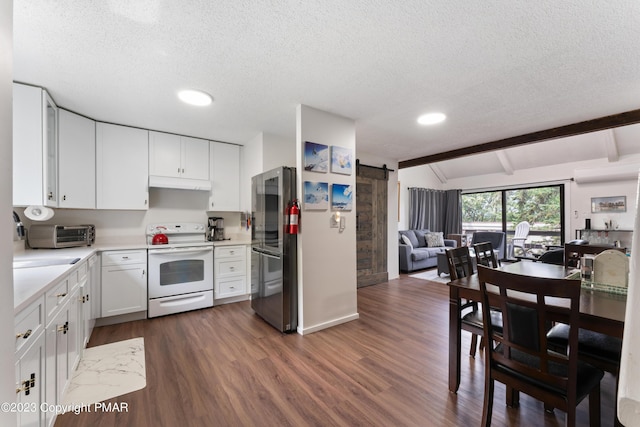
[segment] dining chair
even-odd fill
[[[480,242],[482,243],[473,244],[473,248],[476,256],[476,261],[478,265],[482,265],[493,268],[497,268],[500,264],[495,255],[491,242]]]
[[[566,243],[564,247],[564,266],[567,268],[577,268],[581,257],[586,254],[598,254],[606,250],[618,250],[626,253],[626,248],[621,248],[610,246],[591,245],[579,244]]]
[[[564,249],[554,249],[544,252],[534,261],[537,262],[545,263],[549,264],[560,265],[560,266],[564,265]]]
[[[483,336],[483,329],[482,314],[476,301],[468,300],[460,306],[461,325],[461,329],[468,331],[472,334],[469,355],[474,358],[478,344],[477,338]],[[456,248],[447,250],[446,253],[451,280],[455,280],[472,275],[474,272],[473,264],[471,255],[467,246],[463,246]],[[480,347],[482,348],[484,344],[481,338]]]
[[[608,335],[583,329],[579,329],[578,336],[578,358],[600,369],[613,375],[615,379],[615,393],[617,402],[618,378],[621,358],[622,340]],[[566,352],[569,342],[569,334],[570,330],[569,326],[563,323],[559,323],[552,328],[547,334],[547,341],[550,349],[561,352]],[[617,416],[617,406],[614,410],[613,426],[621,426]]]
[[[576,351],[562,353],[549,350],[547,346],[546,324],[558,321],[569,326],[569,348],[577,348],[580,294],[581,289],[580,280],[554,279],[526,276],[478,265],[478,274],[483,312],[488,316],[490,308],[502,311],[502,330],[499,334],[490,321],[484,324],[484,341],[498,344],[487,346],[485,353],[485,389],[482,419],[482,426],[490,426],[495,380],[507,386],[507,400],[513,407],[518,405],[520,391],[544,402],[546,408],[558,408],[566,413],[565,426],[576,426],[576,407],[587,395],[589,400],[589,417],[591,426],[600,426],[600,382],[604,374],[602,370],[580,360]]]
[[[461,329],[468,331],[472,334],[469,355],[475,358],[476,350],[478,347],[478,335],[480,338],[479,349],[484,349],[483,328],[483,321],[482,312],[479,308],[477,301],[469,300],[460,306],[461,325]],[[456,280],[474,274],[473,261],[468,246],[446,250],[447,258],[451,280]],[[492,322],[499,328],[502,321],[498,313],[492,313],[493,318]]]

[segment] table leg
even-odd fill
[[[453,286],[450,286],[450,299],[449,338],[449,390],[454,393],[456,393],[459,387],[460,382],[461,346],[460,301],[459,292],[457,288]]]

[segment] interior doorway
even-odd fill
[[[381,168],[363,165],[357,162],[356,171],[356,203],[357,265],[357,287],[362,287],[388,281],[387,254],[387,233],[388,179],[390,170],[385,167]]]

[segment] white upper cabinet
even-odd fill
[[[148,200],[148,161],[149,157],[148,142],[149,131],[141,129],[98,122],[96,126],[96,205],[98,209],[147,210],[149,205]]]
[[[13,206],[43,205],[53,207],[58,207],[58,197],[57,168],[58,164],[57,141],[58,108],[49,95],[42,88],[19,84],[13,84]]]
[[[208,211],[240,211],[240,147],[236,145],[211,141],[211,147],[210,151],[211,157],[211,189],[209,201]]]
[[[180,177],[181,161],[181,147],[180,136],[178,135],[149,131],[149,174],[153,175],[171,177]]]
[[[209,141],[200,139],[165,133],[151,131],[149,137],[149,164],[150,176],[181,178],[199,180],[209,180]]]
[[[183,178],[209,180],[210,176],[209,157],[209,140],[181,136],[182,146],[181,156],[183,168],[181,169]]]
[[[96,205],[96,141],[95,143],[96,133],[95,121],[60,108],[59,113],[59,131],[58,138],[59,160],[59,174],[58,178],[59,188],[59,207],[66,208],[95,209]]]

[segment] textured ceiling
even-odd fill
[[[382,0],[316,1],[158,0],[22,0],[14,1],[14,80],[46,87],[59,105],[99,120],[243,144],[262,131],[295,139],[295,105],[304,104],[356,120],[358,149],[392,159],[405,160],[628,111],[640,108],[640,3],[636,0],[599,1],[513,0],[494,1],[432,0],[400,1]],[[208,108],[187,107],[176,100],[176,90],[195,87],[211,93],[215,102]],[[416,125],[416,116],[429,111],[445,111],[448,121],[432,128]]]

